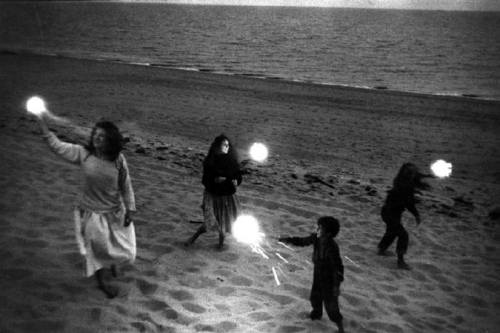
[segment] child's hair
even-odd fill
[[[430,187],[427,183],[423,182],[423,178],[428,177],[428,176],[423,174],[418,170],[417,166],[412,163],[404,163],[401,167],[398,173],[393,181],[393,188],[400,188],[416,190],[420,189],[423,190],[429,189]]]
[[[317,221],[318,225],[322,227],[325,233],[330,233],[334,237],[338,234],[340,227],[339,221],[335,218],[331,216],[322,216]]]

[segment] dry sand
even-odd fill
[[[280,235],[306,235],[314,230],[316,218],[326,213],[342,220],[338,241],[346,270],[340,301],[347,332],[498,332],[500,328],[500,235],[498,221],[488,217],[489,212],[500,205],[500,103],[461,98],[438,97],[315,85],[91,61],[1,53],[0,57],[0,95],[2,99],[0,118],[0,215],[0,332],[331,332],[335,326],[325,317],[320,321],[309,321],[309,293],[312,279],[311,248],[283,247],[274,238]],[[126,148],[139,210],[136,220],[138,255],[135,265],[124,267],[115,284],[121,289],[119,297],[108,301],[96,287],[93,279],[83,278],[83,265],[73,237],[72,206],[78,194],[79,170],[53,155],[40,137],[36,124],[25,112],[23,103],[32,94],[44,96],[53,112],[74,122],[74,126],[51,126],[62,139],[84,143],[93,123],[103,117],[116,122],[130,140]],[[266,235],[264,247],[269,260],[229,237],[227,250],[215,251],[216,235],[203,236],[193,247],[186,249],[181,244],[199,226],[188,221],[201,219],[201,162],[212,138],[222,132],[231,136],[243,155],[252,141],[262,141],[269,145],[272,156],[263,164],[250,163],[239,193],[245,210],[257,216]],[[433,191],[424,193],[419,207],[424,223],[417,228],[409,213],[403,219],[411,236],[407,259],[414,270],[397,271],[395,257],[377,257],[375,248],[385,228],[378,214],[386,192],[399,166],[406,161],[416,162],[423,170],[437,157],[454,162],[454,174],[450,179],[430,181]],[[277,286],[271,269],[276,268],[281,284]]]

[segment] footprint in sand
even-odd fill
[[[158,288],[158,285],[154,283],[151,283],[145,280],[141,279],[137,279],[136,282],[137,287],[138,287],[142,294],[148,296],[154,294]]]
[[[280,326],[277,331],[279,333],[292,333],[297,332],[304,331],[305,328],[300,326],[292,326],[289,325],[285,326]]]
[[[398,295],[390,295],[389,297],[394,303],[395,304],[399,306],[402,305],[407,305],[409,303],[406,297]]]
[[[404,331],[402,328],[394,324],[388,323],[384,323],[376,321],[374,322],[370,322],[367,326],[374,329],[374,332],[396,333],[403,333]]]
[[[190,292],[183,290],[169,290],[168,292],[175,300],[182,301],[194,300],[195,297]]]
[[[348,294],[341,294],[341,298],[345,299],[348,303],[354,307],[361,306],[359,305],[363,304],[363,300],[360,298],[359,297]]]
[[[206,312],[206,310],[204,307],[194,303],[186,302],[187,303],[182,303],[182,306],[187,310],[194,313],[199,314]]]
[[[235,285],[238,286],[250,286],[253,284],[252,280],[242,276],[236,276],[231,278],[230,277],[230,282]]]
[[[251,319],[258,322],[261,321],[267,321],[273,319],[273,316],[266,312],[255,312],[248,315]]]
[[[215,290],[215,293],[220,296],[225,296],[223,297],[229,296],[235,293],[236,289],[232,287],[220,287]]]
[[[216,280],[200,275],[197,275],[193,276],[187,276],[178,281],[180,285],[191,288],[198,289],[212,288],[216,287]]]

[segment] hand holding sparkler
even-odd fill
[[[439,178],[445,178],[450,176],[452,172],[452,164],[447,162],[443,160],[436,160],[430,167],[433,174],[433,175]]]
[[[44,134],[48,133],[48,128],[46,124],[46,118],[50,119],[54,121],[60,125],[71,125],[70,121],[62,117],[57,116],[51,113],[47,108],[43,99],[37,96],[32,96],[34,97],[29,98],[26,104],[26,108],[29,113],[35,115],[41,127]]]

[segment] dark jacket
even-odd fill
[[[236,187],[231,180],[237,180],[238,185],[242,183],[242,178],[240,168],[238,162],[231,159],[231,157],[227,154],[219,154],[214,156],[213,160],[204,162],[203,171],[202,182],[208,192],[214,195],[233,195],[236,191]],[[215,179],[218,177],[226,177],[225,181],[216,184]]]
[[[407,209],[415,216],[419,216],[418,212],[415,206],[416,202],[413,189],[398,188],[394,188],[389,191],[384,204],[382,208],[382,216],[397,218],[401,216],[405,209]]]
[[[320,238],[318,238],[316,233],[312,233],[309,237],[287,237],[281,238],[278,240],[298,246],[304,246],[313,245],[314,249],[313,250],[312,260],[315,266],[315,270],[319,270],[330,276],[334,285],[339,285],[344,279],[344,268],[340,253],[339,248],[333,237],[326,235]]]

